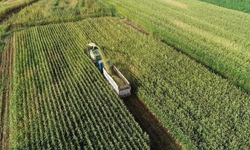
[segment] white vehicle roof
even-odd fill
[[[89,43],[88,46],[94,46],[92,47],[98,46],[94,43]]]

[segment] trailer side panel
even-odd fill
[[[119,96],[119,90],[118,86],[112,78],[106,71],[103,67],[103,74],[104,76],[108,81],[114,89]]]

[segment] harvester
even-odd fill
[[[119,70],[113,65],[112,66],[110,62],[103,62],[102,58],[103,56],[101,55],[100,48],[94,43],[89,43],[87,46],[86,53],[90,58],[94,64],[98,67],[98,69],[103,75],[109,83],[113,88],[118,95],[122,98],[127,97],[131,95],[131,87],[129,82]]]

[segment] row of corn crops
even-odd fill
[[[118,11],[128,18],[133,20],[141,25],[146,30],[173,47],[206,66],[223,77],[231,80],[234,84],[243,88],[248,91],[250,91],[250,54],[249,49],[250,43],[249,39],[250,31],[250,15],[235,11],[218,7],[197,1],[173,0],[157,0],[153,1],[143,0],[129,0],[125,1],[121,0],[106,0],[105,2],[112,4]]]
[[[59,25],[65,27],[64,35],[74,39],[75,43],[82,44],[81,40],[86,38],[90,41],[97,43],[111,62],[116,65],[132,84],[133,88],[149,107],[152,112],[157,116],[167,129],[188,149],[250,149],[250,143],[249,138],[250,134],[250,129],[249,125],[250,121],[250,95],[227,80],[213,73],[202,65],[191,59],[187,56],[177,51],[158,40],[152,37],[142,33],[127,25],[122,20],[111,18],[105,18],[101,19],[93,19],[80,22]]]
[[[80,39],[77,37],[79,28],[71,24],[62,24],[39,27],[35,27],[14,33],[15,58],[14,61],[14,86],[10,112],[11,112],[10,124],[11,128],[10,149],[149,149],[149,138],[140,128],[114,91],[84,52],[89,39],[85,36]],[[83,33],[88,29],[85,29],[80,31]]]

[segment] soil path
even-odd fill
[[[143,101],[134,94],[133,95],[127,98],[123,99],[123,101],[132,115],[133,115],[135,119],[139,124],[143,131],[147,133],[149,136],[151,144],[151,149],[156,150],[183,150],[182,146],[178,143],[168,131],[150,111]]]
[[[0,84],[1,82],[0,89],[1,89],[0,94],[0,119],[0,149],[2,150],[9,149],[9,139],[10,131],[9,126],[10,118],[9,120],[10,112],[10,107],[9,109],[11,96],[12,86],[12,81],[13,67],[12,69],[13,63],[13,56],[14,52],[13,45],[13,38],[9,36],[10,44],[9,48],[0,53]]]

